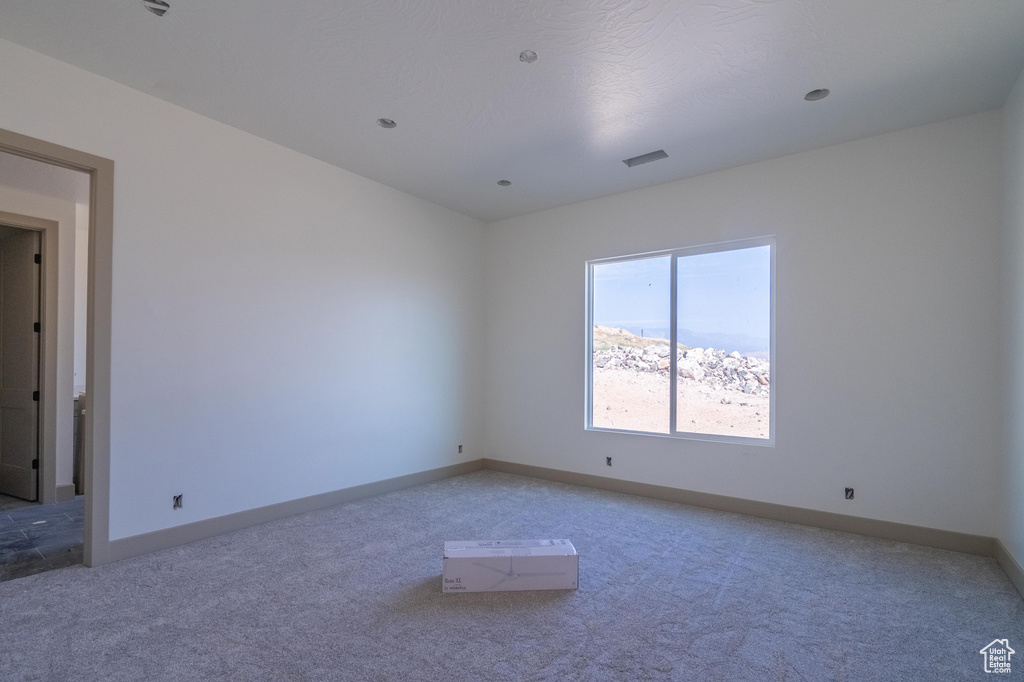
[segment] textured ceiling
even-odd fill
[[[174,0],[162,19],[147,12],[139,0],[0,0],[0,36],[213,118],[458,211],[489,221],[870,135],[1000,107],[1024,65],[1024,0],[571,0],[306,0],[302,2]],[[630,169],[621,160],[663,148],[670,158]],[[802,96],[816,87],[833,90],[829,98],[809,104]],[[399,126],[388,131],[374,124],[379,116],[394,119]],[[532,65],[518,59],[527,48],[540,56]]]

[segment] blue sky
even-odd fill
[[[678,261],[679,308],[678,329],[704,336],[709,335],[747,337],[748,345],[754,343],[767,349],[770,332],[770,246],[755,247],[680,257]],[[665,335],[670,325],[670,257],[659,257],[600,264],[594,266],[594,324],[625,328],[636,333],[642,328],[647,336]],[[685,335],[681,330],[680,341],[686,343]]]

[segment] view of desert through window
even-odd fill
[[[771,245],[758,246],[690,254],[675,252],[675,274],[672,254],[614,260],[593,264],[592,335],[592,427],[668,434],[670,430],[671,304],[673,286],[676,292],[676,432],[764,439],[770,438]]]
[[[690,348],[679,344],[677,354],[677,432],[730,435],[740,437],[769,438],[769,414],[770,368],[768,360],[712,348]],[[667,433],[669,428],[669,363],[670,347],[668,339],[639,337],[621,329],[595,326],[593,352],[593,427]]]

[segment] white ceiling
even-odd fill
[[[301,2],[174,0],[163,19],[146,11],[139,0],[48,1],[0,0],[0,36],[304,153],[477,218],[490,221],[826,145],[1000,107],[1024,65],[1024,0],[305,0]],[[630,169],[621,160],[663,148],[670,158]],[[802,96],[816,87],[833,90],[826,100],[806,103]],[[520,63],[519,53],[529,48],[540,56],[534,64]],[[379,116],[396,120],[398,127],[389,131],[374,124]]]

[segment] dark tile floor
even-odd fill
[[[53,504],[30,503],[0,494],[0,582],[82,562],[84,497],[78,495],[74,500]]]

